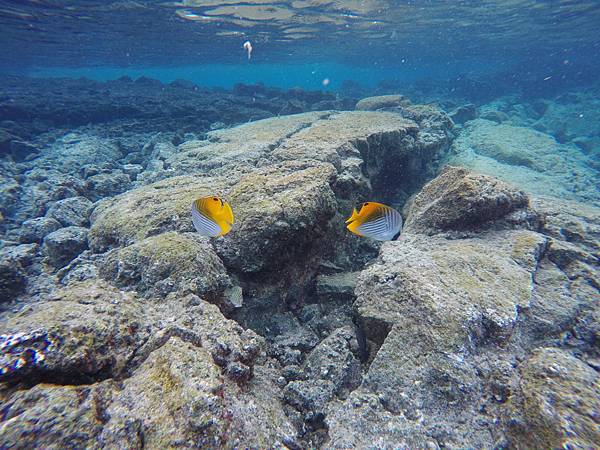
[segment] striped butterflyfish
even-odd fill
[[[355,207],[352,214],[346,221],[347,227],[349,231],[360,236],[366,236],[376,240],[384,241],[395,239],[400,233],[403,223],[401,214],[393,208],[377,202],[364,202],[360,207],[360,212]]]
[[[234,222],[233,213],[230,205],[219,197],[215,196],[209,196],[196,199],[192,204],[191,211],[193,224],[198,233],[204,236],[213,237],[223,236],[230,231]]]

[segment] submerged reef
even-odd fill
[[[26,144],[36,148],[23,158],[10,143],[1,162],[2,236],[0,251],[0,447],[87,448],[592,448],[600,439],[597,427],[600,392],[599,303],[600,212],[590,151],[550,134],[550,124],[543,132],[492,106],[454,105],[448,113],[438,106],[415,104],[401,94],[353,100],[325,99],[313,93],[273,91],[263,86],[239,86],[231,93],[201,91],[196,98],[205,105],[221,95],[235,108],[251,95],[273,105],[303,95],[299,111],[268,111],[264,117],[229,117],[225,107],[200,124],[178,116],[158,127],[159,113],[142,126],[134,114],[82,123],[52,122],[52,129],[29,131]],[[399,240],[380,243],[349,234],[343,223],[356,204],[369,200],[382,201],[403,212],[405,225]],[[195,234],[190,215],[191,201],[206,194],[226,197],[236,216],[231,233],[211,240]],[[182,99],[165,101],[166,115],[195,88],[182,82],[170,87],[150,80],[118,80],[152,97],[158,90],[182,89]],[[92,95],[113,85],[82,81]],[[25,97],[13,97],[12,112],[29,107]],[[17,137],[17,123],[36,123],[33,119],[1,124]]]

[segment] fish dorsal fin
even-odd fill
[[[347,219],[345,223],[350,223],[358,219],[359,215],[359,214],[356,208],[354,208],[351,217]]]

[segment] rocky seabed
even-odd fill
[[[312,105],[325,99],[298,92],[301,112],[253,120],[216,116],[182,130],[173,122],[160,132],[141,128],[137,112],[109,123],[98,117],[79,124],[55,123],[51,131],[23,131],[8,123],[0,183],[3,238],[0,250],[0,448],[251,448],[506,449],[595,448],[600,441],[600,273],[600,210],[588,181],[596,175],[572,145],[483,108],[449,115],[436,106],[413,104],[401,95],[363,98],[352,112]],[[406,222],[400,239],[381,244],[347,233],[343,223],[354,204],[373,198],[402,210]],[[231,234],[212,240],[195,234],[190,216],[191,201],[200,196],[217,194],[228,198],[237,220]],[[240,86],[264,103],[291,102],[284,94]],[[519,170],[542,174],[533,184],[519,183]],[[541,149],[549,149],[557,170],[550,167]],[[551,179],[555,191],[539,188]],[[223,121],[211,131],[210,120]],[[515,150],[526,141],[527,153]],[[180,83],[171,89],[194,89]]]

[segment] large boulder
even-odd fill
[[[2,326],[0,352],[0,380],[16,383],[38,381],[34,389],[7,389],[3,391],[3,431],[0,435],[0,446],[19,444],[19,449],[42,443],[49,448],[62,448],[76,444],[85,447],[101,446],[115,448],[145,446],[156,448],[177,445],[195,446],[200,442],[209,448],[240,445],[261,448],[277,444],[295,445],[296,432],[283,413],[270,372],[261,369],[254,375],[254,366],[262,344],[259,337],[223,317],[217,308],[192,295],[180,301],[162,303],[149,299],[143,302],[133,293],[124,293],[104,283],[90,281],[74,284],[56,293],[54,300],[38,304],[35,310],[11,315]],[[118,383],[107,378],[120,379]]]
[[[196,294],[203,298],[216,302],[229,284],[229,280],[222,263],[206,240],[195,233],[179,234],[175,232],[168,232],[156,236],[152,236],[126,247],[110,251],[101,267],[100,273],[104,278],[114,281],[119,287],[134,289],[145,296],[156,297],[163,297],[172,292],[176,292],[180,295],[191,293]]]
[[[520,395],[515,395],[511,401],[511,413],[507,417],[510,433],[511,443],[516,449],[537,448],[594,448],[600,441],[600,430],[598,426],[598,411],[600,411],[600,376],[596,370],[566,351],[554,348],[540,348],[523,364],[518,388]]]
[[[285,261],[305,257],[312,245],[325,235],[329,221],[335,214],[337,206],[330,184],[335,174],[334,168],[329,165],[304,165],[300,163],[286,163],[278,166],[269,166],[243,178],[231,191],[230,198],[236,221],[234,228],[222,241],[216,243],[217,249],[226,266],[242,272],[256,272],[277,269]]]
[[[200,177],[175,177],[133,190],[111,199],[105,200],[98,205],[92,216],[92,226],[90,232],[90,247],[93,251],[102,252],[114,247],[129,245],[150,236],[167,231],[194,231],[191,219],[191,204],[197,197],[223,192],[224,180]]]
[[[491,177],[470,172],[465,168],[447,166],[438,177],[425,185],[409,204],[404,231],[436,233],[440,231],[465,230],[480,227],[488,223],[501,218],[516,210],[525,208],[528,204],[528,197],[524,192]]]
[[[402,95],[396,94],[389,95],[384,95],[364,98],[357,102],[355,109],[358,111],[375,111],[379,109],[394,107],[404,106],[411,103],[408,99]]]
[[[51,205],[45,217],[57,220],[63,227],[74,226],[89,226],[89,217],[93,205],[91,201],[84,197],[73,197],[61,200],[60,200]]]
[[[600,197],[596,180],[598,175],[593,156],[583,154],[575,144],[558,143],[553,136],[525,127],[510,125],[505,123],[499,124],[488,120],[478,119],[469,122],[453,143],[453,149],[448,160],[448,164],[464,166],[477,172],[489,175],[518,186],[533,194],[546,195],[598,205]]]
[[[535,211],[526,210],[527,196],[495,180],[452,167],[422,189],[410,205],[406,228],[398,241],[383,243],[377,262],[363,271],[357,281],[355,308],[365,336],[369,364],[360,387],[345,400],[331,401],[325,409],[331,448],[417,446],[491,448],[500,444],[523,448],[560,446],[569,440],[564,421],[571,420],[581,438],[572,442],[583,447],[594,440],[589,387],[598,377],[581,361],[597,362],[595,340],[599,331],[593,320],[598,314],[598,275],[593,254],[589,252],[597,219],[594,208],[576,208],[570,217],[560,203],[548,204],[543,200],[532,200]],[[543,353],[562,359],[569,370],[564,372],[555,363],[547,363],[561,374],[546,382],[536,366],[545,364]],[[574,353],[564,350],[536,350],[542,345],[557,345],[565,336]],[[560,214],[566,226],[564,235],[555,227]],[[582,236],[573,244],[567,230]],[[534,232],[527,217],[536,217]],[[534,362],[521,363],[531,354]],[[552,410],[539,404],[554,405]]]
[[[49,217],[40,217],[32,219],[23,222],[19,235],[20,242],[26,243],[41,242],[45,236],[57,230],[62,227],[61,223],[56,219]]]

